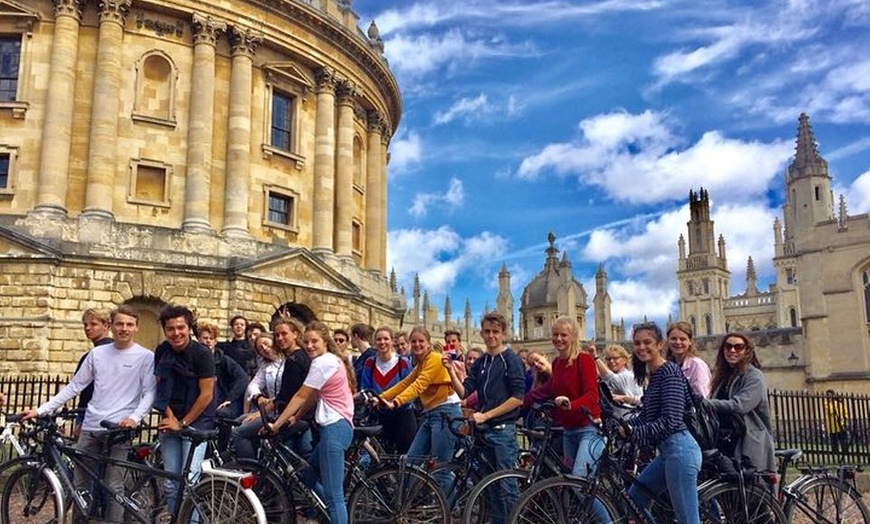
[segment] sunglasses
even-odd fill
[[[346,343],[347,341],[347,339],[341,338],[334,338],[334,342],[339,344]]]
[[[745,343],[736,343],[734,344],[726,342],[723,345],[723,349],[726,351],[734,350],[736,352],[740,352],[745,350],[747,346]]]

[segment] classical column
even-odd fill
[[[352,257],[353,169],[354,108],[356,93],[356,87],[351,81],[343,81],[337,86],[338,108],[337,158],[337,166],[335,178],[335,240],[336,254],[339,256]]]
[[[379,196],[380,206],[377,232],[379,236],[381,250],[380,255],[379,268],[381,272],[385,272],[386,257],[387,215],[387,166],[389,162],[389,158],[388,147],[391,139],[390,128],[386,121],[382,128],[381,143],[381,177],[379,181]]]
[[[333,252],[333,224],[335,176],[335,72],[327,66],[316,70],[316,108],[315,133],[313,235],[312,250]]]
[[[368,112],[367,141],[366,189],[365,240],[365,269],[378,270],[383,265],[380,258],[381,250],[381,231],[378,230],[380,218],[380,199],[379,194],[382,171],[382,157],[381,134],[383,126],[383,118],[375,111]]]
[[[131,4],[131,0],[98,0],[99,23],[96,64],[95,69],[89,142],[88,165],[85,206],[81,217],[113,220],[113,188],[117,174],[117,161],[116,157],[118,120],[120,100],[121,55],[124,21]]]
[[[252,76],[252,57],[262,37],[249,29],[233,27],[229,34],[232,56],[232,64],[229,99],[229,114],[227,146],[226,184],[223,233],[229,237],[250,237],[248,229],[248,208],[250,175]]]
[[[210,178],[212,162],[212,141],[214,121],[215,49],[217,39],[226,29],[226,24],[194,12],[192,25],[194,34],[193,65],[187,141],[187,164],[184,207],[184,218],[182,229],[193,232],[208,232],[212,231],[208,218],[210,198]]]
[[[46,98],[46,105],[42,131],[42,144],[37,185],[37,201],[34,211],[50,215],[65,216],[67,212],[66,205],[66,195],[69,178],[69,164],[74,102],[78,40],[82,13],[80,0],[54,0],[55,10],[55,22]]]

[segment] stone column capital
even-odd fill
[[[348,80],[340,80],[336,86],[336,94],[339,105],[344,105],[353,106],[355,102],[358,92],[359,92],[357,86],[352,82]]]
[[[82,16],[82,0],[54,0],[55,14],[56,17],[63,16],[69,16],[74,18],[79,22],[81,22]]]
[[[193,36],[194,44],[208,44],[214,46],[218,38],[225,32],[227,27],[225,23],[214,19],[210,16],[206,16],[194,13],[192,17]]]
[[[385,121],[383,128],[382,126],[381,131],[381,144],[384,146],[388,146],[390,142],[391,138],[391,133],[388,126]]]
[[[324,66],[315,71],[316,90],[318,93],[324,91],[333,91],[338,80],[336,76],[335,71],[331,68]]]
[[[378,111],[370,110],[367,114],[367,128],[368,132],[376,134],[383,134],[384,130],[386,127],[386,121],[384,118]]]
[[[262,40],[262,34],[251,29],[237,26],[232,26],[228,34],[232,55],[241,55],[251,57],[253,56]]]
[[[132,0],[98,0],[99,19],[100,23],[107,22],[114,22],[123,25],[130,8]]]

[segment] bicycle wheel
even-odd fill
[[[749,484],[745,485],[742,493],[739,485],[730,483],[717,483],[699,492],[699,505],[701,522],[705,524],[786,524],[788,521],[780,506],[767,488],[756,484]]]
[[[288,489],[280,475],[273,470],[266,467],[255,461],[242,460],[237,462],[227,463],[224,468],[238,470],[252,473],[256,476],[257,481],[253,488],[263,507],[267,522],[272,523],[292,522],[291,515],[295,514],[294,503],[292,496],[292,491]]]
[[[359,482],[350,496],[348,503],[348,511],[349,521],[358,524],[375,524],[412,522],[416,524],[449,524],[450,515],[443,493],[431,475],[410,466],[389,466],[375,471]]]
[[[449,509],[455,520],[460,518],[467,503],[468,497],[473,489],[481,480],[479,474],[474,471],[470,471],[466,472],[464,466],[460,464],[452,462],[439,462],[433,467],[430,473],[439,486],[447,486],[446,489],[442,488]]]
[[[483,524],[491,522],[492,518],[489,501],[494,497],[502,497],[502,481],[511,480],[516,484],[521,492],[528,486],[531,473],[529,470],[516,469],[495,472],[483,478],[469,493],[464,502],[461,523],[466,524]]]
[[[596,522],[593,506],[596,500],[601,503],[609,515],[614,516],[619,515],[612,501],[601,491],[592,496],[590,483],[583,479],[563,476],[547,479],[533,484],[522,493],[510,515],[509,521],[513,524],[562,524],[584,522]],[[612,516],[611,522],[622,522]]]
[[[832,477],[818,477],[807,481],[798,487],[794,496],[788,499],[783,509],[791,524],[865,524],[870,523],[870,513],[860,494],[850,486]]]
[[[2,524],[13,524],[34,523],[47,524],[60,522],[61,518],[60,510],[61,506],[58,495],[44,473],[40,468],[32,466],[23,466],[10,473],[2,494]]]
[[[126,471],[124,479],[124,492],[133,502],[139,509],[143,513],[155,516],[162,507],[163,501],[159,482],[157,478],[146,473],[136,470],[130,469]],[[124,520],[125,523],[133,523],[138,522],[132,515],[125,511]]]
[[[176,522],[194,524],[260,524],[256,509],[239,484],[227,478],[209,476],[197,483],[185,497],[180,508]]]

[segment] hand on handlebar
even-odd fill
[[[34,418],[38,416],[37,410],[33,409],[28,409],[19,413],[20,417],[20,421],[23,422]]]
[[[561,409],[566,410],[570,409],[570,399],[566,396],[557,396],[554,400],[555,406]]]

